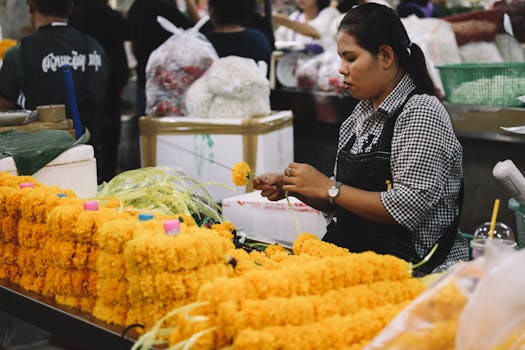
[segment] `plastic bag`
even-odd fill
[[[190,116],[205,118],[246,118],[256,115],[262,115],[270,113],[270,89],[266,74],[267,67],[265,62],[256,63],[253,59],[234,56],[229,56],[216,60],[208,71],[190,87],[185,96],[185,106]]]
[[[392,321],[371,343],[366,346],[365,350],[387,349],[394,350],[449,349],[454,348],[457,326],[460,314],[467,302],[475,286],[476,282],[482,275],[481,261],[457,264],[432,286],[419,296]]]
[[[503,62],[503,58],[496,45],[494,42],[470,42],[459,47],[460,54],[462,58],[462,63],[499,63]]]
[[[323,53],[321,58],[322,60],[321,64],[318,70],[318,76],[317,80],[320,90],[330,92],[342,93],[344,90],[343,76],[339,72],[340,62],[341,62],[336,49]]]
[[[465,307],[459,320],[456,342],[456,348],[464,350],[515,349],[525,349],[525,276],[520,270],[525,264],[525,249],[517,252],[511,250],[504,253],[499,252],[498,256],[488,256],[486,264],[493,267],[486,269],[485,275],[479,282],[469,301]],[[494,247],[488,248],[494,250]]]
[[[487,243],[484,256],[473,261],[459,263],[454,266],[408,306],[369,344],[365,348],[365,350],[460,349],[465,350],[522,349],[525,343],[525,276],[516,271],[525,263],[525,251],[517,252],[495,239]]]
[[[323,60],[323,54],[308,58],[309,59],[298,60],[297,65],[297,69],[295,75],[297,83],[297,87],[304,90],[317,90],[318,82],[318,72]]]
[[[151,54],[146,69],[146,92],[147,102],[146,111],[148,115],[156,116],[175,115],[184,115],[183,104],[183,98],[185,93],[195,80],[202,76],[211,65],[218,57],[216,52],[212,45],[198,30],[207,22],[208,17],[204,17],[192,28],[185,30],[178,28],[162,17],[157,17],[159,22],[163,28],[174,34]]]

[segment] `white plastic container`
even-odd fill
[[[78,145],[78,146],[68,149],[41,169],[32,175],[38,182],[51,186],[57,186],[63,189],[70,189],[74,191],[79,198],[90,198],[95,196],[97,192],[97,177],[96,162],[92,145]],[[0,172],[8,172],[13,175],[18,175],[15,163],[12,157],[0,159]]]

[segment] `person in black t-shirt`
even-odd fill
[[[131,39],[133,46],[133,53],[137,61],[136,74],[137,72],[137,111],[139,115],[145,115],[145,103],[146,67],[150,54],[166,40],[172,35],[162,28],[157,21],[157,16],[162,16],[180,28],[186,29],[192,26],[198,19],[197,11],[192,0],[186,0],[186,4],[191,15],[191,18],[186,17],[178,8],[175,0],[135,0],[128,12],[127,19],[131,29]]]
[[[208,0],[208,7],[213,28],[212,31],[206,34],[207,38],[212,43],[220,58],[231,55],[254,59],[257,62],[261,60],[266,62],[269,66],[271,55],[271,46],[264,34],[258,30],[244,27],[243,24],[249,22],[253,12],[254,4],[252,0]]]
[[[129,68],[124,46],[124,41],[130,38],[128,24],[123,16],[108,5],[108,0],[76,0],[73,14],[69,17],[69,25],[95,38],[103,47],[111,64],[108,86],[104,107],[104,111],[106,115],[103,140],[104,145],[103,173],[98,175],[105,181],[109,181],[116,175],[118,147],[120,137],[122,92],[129,78]]]
[[[98,174],[101,174],[101,164],[99,160],[103,158],[102,131],[105,123],[103,109],[109,71],[109,63],[101,45],[91,37],[67,25],[67,19],[73,8],[73,0],[28,0],[30,22],[37,31],[21,39],[17,45],[6,52],[0,72],[0,111],[17,108],[32,109],[42,105],[61,104],[68,106],[67,115],[72,115],[61,66],[66,63],[70,65],[82,124],[89,129],[91,136],[90,144],[94,146]]]

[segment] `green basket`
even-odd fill
[[[488,105],[502,107],[513,107],[522,106],[523,104],[517,97],[525,95],[525,63],[480,63],[476,64],[472,63],[454,64],[438,66],[445,93],[449,102],[459,104]]]

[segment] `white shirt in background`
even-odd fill
[[[275,32],[275,37],[276,41],[294,41],[306,44],[316,43],[326,48],[335,45],[335,38],[331,29],[333,22],[340,16],[340,12],[335,8],[331,7],[327,7],[322,10],[319,13],[313,20],[306,22],[303,11],[296,11],[289,15],[290,19],[297,22],[305,22],[315,28],[320,33],[320,39],[314,39],[310,37],[302,35],[284,26],[280,26]]]

